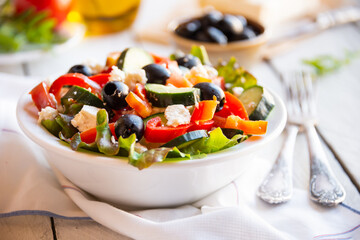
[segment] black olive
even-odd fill
[[[86,76],[90,76],[92,75],[92,71],[91,70],[88,66],[82,65],[76,65],[72,66],[69,70],[68,73],[80,73]]]
[[[214,27],[209,27],[205,30],[208,35],[213,41],[214,42],[221,44],[226,44],[228,41],[228,39],[224,33],[218,29]]]
[[[111,108],[111,109],[118,110],[127,106],[128,105],[125,99],[126,97],[129,93],[129,88],[125,83],[118,81],[110,81],[105,84],[105,85],[102,90],[102,95],[103,101],[107,104],[105,105]]]
[[[200,31],[201,26],[201,22],[198,20],[196,19],[194,20],[180,24],[176,29],[175,32],[181,36],[188,37],[192,37],[199,29]]]
[[[234,35],[230,38],[232,42],[233,41],[246,40],[251,39],[255,37],[256,37],[256,32],[255,34],[254,30],[250,29],[249,27],[245,27],[243,31],[243,32],[239,33],[241,34]]]
[[[202,63],[201,62],[200,59],[190,54],[188,54],[183,57],[179,58],[176,59],[176,60],[179,66],[182,66],[187,68],[190,69],[193,67],[198,65]]]
[[[210,39],[209,35],[202,31],[200,31],[194,36],[194,40],[205,42],[213,42],[211,38]]]
[[[225,14],[223,19],[219,22],[218,27],[227,37],[229,37],[233,35],[239,34],[243,31],[244,27],[242,21],[237,17],[233,15],[227,14]]]
[[[115,124],[115,133],[117,138],[121,137],[126,138],[130,136],[134,133],[136,134],[137,141],[141,140],[144,134],[144,124],[142,118],[136,115],[132,114],[125,114],[118,119]]]
[[[235,15],[241,22],[244,27],[247,26],[248,23],[246,18],[243,16],[239,15]]]
[[[149,64],[143,67],[144,71],[145,69],[147,79],[147,83],[153,83],[166,85],[166,80],[170,77],[170,73],[163,65],[155,64]]]
[[[201,18],[202,27],[205,28],[209,26],[217,26],[217,25],[223,18],[223,14],[221,12],[214,10],[206,14]]]
[[[216,109],[216,112],[221,110],[223,108],[225,101],[225,95],[223,90],[218,86],[213,83],[206,82],[202,82],[195,85],[194,84],[194,88],[199,88],[200,90],[200,99],[203,100],[213,100],[215,95],[217,101],[219,102]]]

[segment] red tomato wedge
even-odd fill
[[[41,109],[46,107],[49,106],[53,108],[56,108],[56,102],[54,98],[50,96],[49,92],[49,88],[48,84],[44,81],[43,81],[35,87],[30,91],[31,96],[34,103],[40,112],[41,110]]]
[[[89,144],[94,142],[96,138],[97,132],[96,127],[87,130],[81,133],[80,134],[81,140],[86,143]],[[113,136],[117,139],[116,137],[115,130],[115,123],[109,123],[109,127],[111,132]]]

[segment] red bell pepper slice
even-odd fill
[[[43,81],[31,90],[29,94],[31,94],[32,100],[40,112],[41,110],[41,109],[46,107],[49,106],[53,108],[56,108],[56,100],[52,97],[50,96],[49,92],[49,88],[48,84],[44,81]]]
[[[213,122],[214,120],[214,125],[212,126],[217,127],[221,127],[222,129],[225,125],[227,117],[226,119],[226,117],[222,117],[220,116],[214,115]]]
[[[89,144],[95,142],[97,133],[96,127],[89,129],[81,133],[80,134],[81,140],[86,143]],[[116,140],[117,138],[115,132],[115,123],[109,123],[109,127],[112,134],[115,138]]]
[[[228,105],[224,104],[223,108],[219,111],[215,113],[215,116],[217,116],[225,118],[231,115],[232,115],[232,113]]]
[[[203,130],[210,131],[214,125],[214,120],[208,120],[210,121],[200,122],[198,123],[200,124],[192,123],[188,130],[188,132],[198,130]]]
[[[151,119],[147,122],[145,131],[144,136],[147,142],[158,143],[165,143],[173,139],[186,133],[189,128],[192,124],[186,124],[175,127],[162,126],[162,122],[160,117],[156,117]]]
[[[60,95],[61,89],[63,86],[70,85],[76,85],[87,89],[90,88],[92,93],[96,94],[100,97],[101,87],[97,83],[89,79],[89,78],[82,74],[78,73],[69,73],[61,76],[53,82],[48,92],[54,94],[55,98],[59,102],[61,97]]]
[[[198,103],[198,105],[194,110],[191,117],[191,122],[206,121],[210,120],[213,118],[217,105],[217,101],[215,100],[203,100]]]
[[[225,92],[225,104],[223,104],[228,106],[230,111],[235,115],[245,120],[249,120],[248,115],[241,101],[235,96],[229,92]]]
[[[102,88],[103,88],[105,84],[109,81],[110,74],[106,73],[102,73],[100,74],[94,75],[89,77],[89,79],[97,83]]]

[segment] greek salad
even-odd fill
[[[73,150],[86,149],[107,155],[127,157],[130,164],[140,169],[148,167],[155,162],[188,160],[203,157],[207,154],[220,151],[238,144],[253,135],[265,135],[267,127],[267,118],[274,106],[274,99],[264,87],[257,85],[256,78],[236,63],[236,59],[232,58],[227,62],[219,62],[216,66],[210,63],[206,50],[203,46],[193,46],[189,54],[178,51],[168,57],[161,57],[137,47],[131,47],[119,52],[114,52],[109,54],[104,65],[91,61],[71,67],[67,73],[59,77],[51,83],[45,80],[29,91],[33,101],[39,112],[38,122],[52,134],[62,140],[67,142]]]

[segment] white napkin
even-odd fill
[[[205,198],[193,204],[169,209],[151,209],[136,211],[125,211],[91,197],[79,189],[54,169],[55,177],[46,164],[42,150],[25,137],[16,126],[15,111],[16,101],[22,91],[29,90],[37,81],[21,77],[16,77],[0,73],[0,191],[0,217],[12,216],[22,214],[38,214],[81,219],[89,217],[115,231],[136,239],[294,239],[298,238],[305,239],[355,239],[360,238],[360,213],[346,205],[341,205],[334,208],[325,208],[311,202],[308,198],[307,192],[296,188],[291,202],[277,206],[271,206],[258,199],[255,194],[256,188],[268,170],[271,164],[268,159],[258,157],[245,174],[227,186]],[[273,146],[270,146],[264,156],[274,156],[268,153]],[[57,177],[60,184],[55,181]]]

